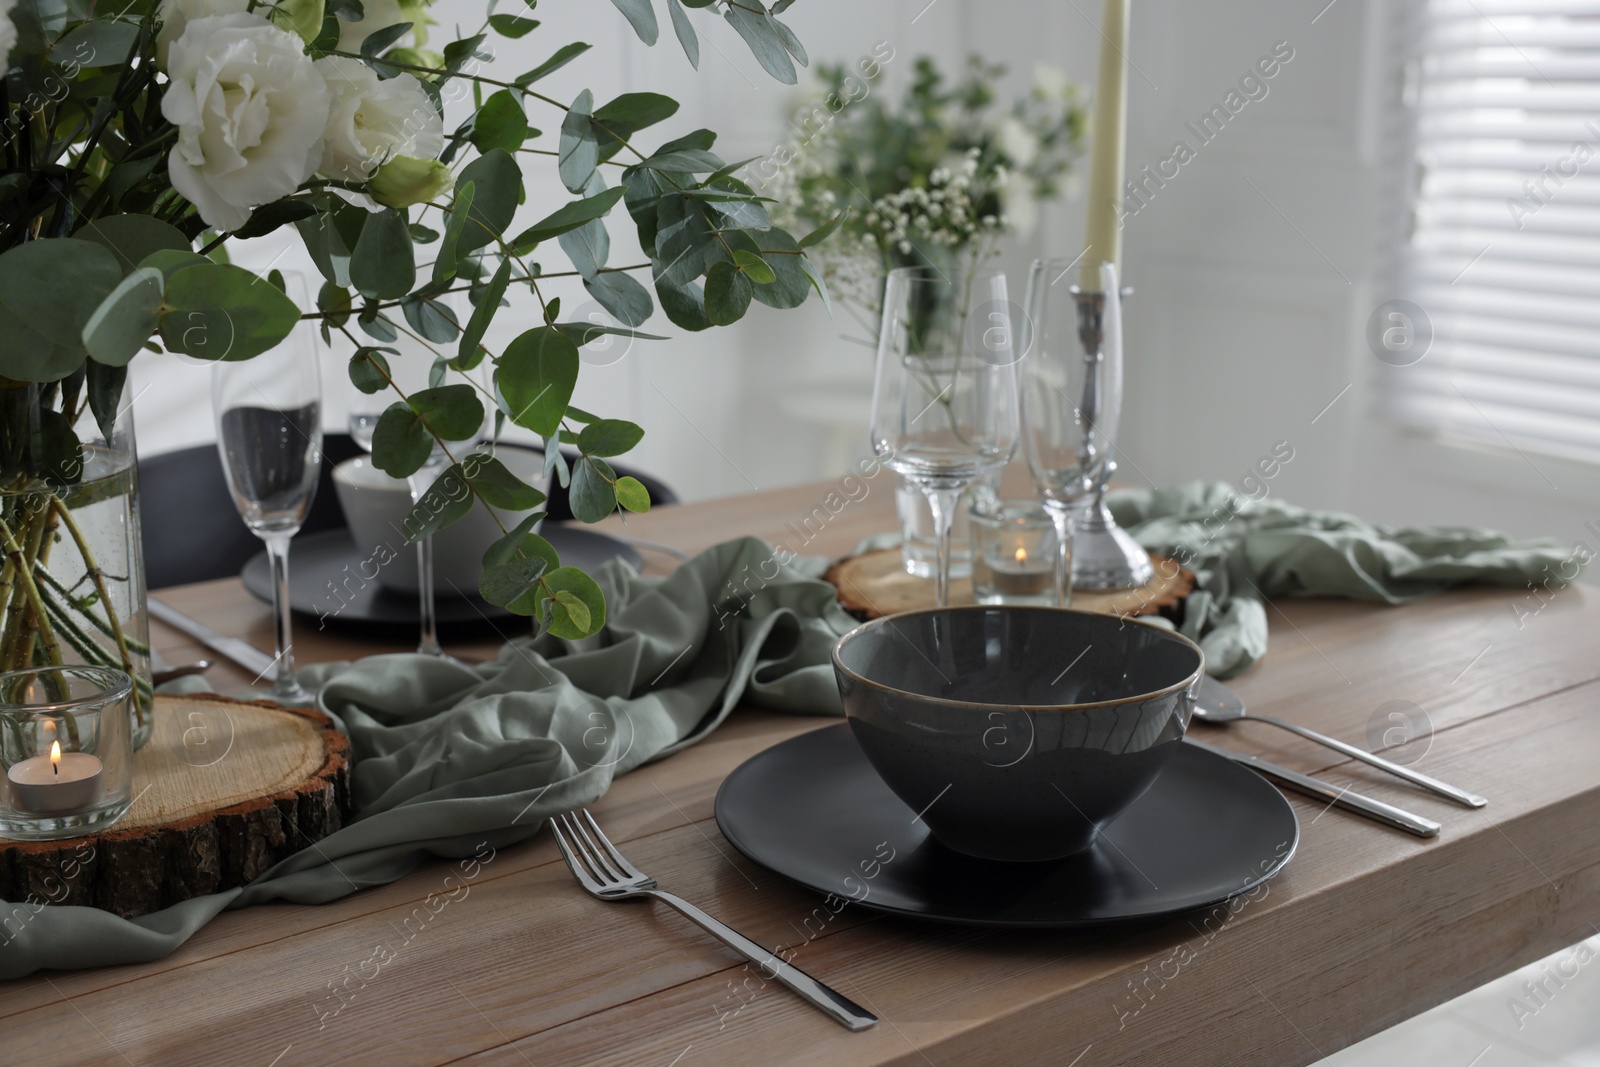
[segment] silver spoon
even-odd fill
[[[1241,698],[1230,689],[1206,675],[1202,682],[1198,700],[1193,713],[1196,719],[1214,725],[1241,720],[1265,723],[1276,726],[1390,773],[1407,781],[1466,806],[1477,808],[1487,805],[1486,799],[1331,737],[1287,721],[1262,715],[1248,713]]]

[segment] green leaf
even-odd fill
[[[233,232],[233,236],[243,239],[251,239],[266,235],[285,225],[316,215],[318,210],[314,204],[304,200],[283,199],[263,205],[255,209],[245,224],[239,229]]]
[[[497,458],[475,452],[462,463],[464,475],[478,496],[491,506],[509,511],[522,512],[535,508],[547,500],[544,493],[522,481]]]
[[[749,306],[753,291],[753,285],[747,276],[735,268],[731,262],[725,260],[715,263],[707,274],[705,285],[705,315],[713,325],[728,326],[743,317]]]
[[[513,39],[519,39],[538,27],[541,23],[537,20],[514,15],[498,14],[491,14],[489,18],[489,23],[494,30],[503,36]]]
[[[658,153],[668,153],[684,151],[709,152],[717,140],[717,133],[708,129],[700,128],[664,144],[658,149]]]
[[[473,121],[470,141],[481,153],[497,148],[512,152],[521,147],[528,134],[529,126],[521,103],[511,90],[502,89],[489,97],[478,111]]]
[[[479,33],[469,38],[453,41],[445,45],[442,53],[445,61],[445,69],[452,73],[459,73],[469,61],[475,57],[484,60],[492,59],[490,55],[478,53],[477,48],[486,38],[486,34]]]
[[[470,208],[476,192],[471,181],[457,184],[452,206],[447,218],[445,231],[434,265],[432,280],[437,286],[455,275],[459,261],[458,244],[470,218]]]
[[[847,207],[837,215],[820,226],[799,240],[798,247],[804,249],[812,246],[824,240],[834,232],[842,223],[850,212]]]
[[[739,4],[732,4],[725,10],[725,17],[745,41],[758,61],[769,74],[781,82],[792,85],[797,83],[797,74],[782,35],[759,0],[740,0]]]
[[[72,64],[84,68],[101,68],[119,66],[127,61],[138,41],[140,28],[136,22],[124,22],[111,19],[99,19],[80,23],[60,38],[50,50],[49,58],[52,63],[65,65]]]
[[[482,427],[485,411],[475,389],[468,384],[455,384],[421,390],[409,394],[409,405],[423,420],[434,435],[448,441],[466,440],[476,437]]]
[[[30,240],[0,255],[0,304],[37,334],[57,346],[72,350],[81,360],[85,325],[108,295],[122,282],[124,272],[115,254],[102,244],[75,238]]]
[[[479,580],[479,594],[487,602],[525,616],[536,614],[540,590],[538,582],[551,566],[545,559],[538,556],[529,556],[495,564],[485,564]]]
[[[147,215],[124,214],[105,217],[89,223],[75,233],[74,237],[103,245],[115,255],[122,271],[126,274],[134,271],[146,257],[158,251],[165,250],[188,252],[191,246],[188,238],[175,227]]]
[[[612,2],[626,17],[641,41],[648,45],[654,45],[658,38],[658,24],[650,0],[612,0]]]
[[[558,173],[563,183],[570,192],[579,193],[584,191],[598,164],[599,154],[595,131],[590,114],[593,103],[592,93],[586,89],[577,96],[563,120],[558,149]]]
[[[667,0],[667,4],[676,35],[692,67],[698,70],[699,54],[699,44],[697,35],[684,9],[679,0]]]
[[[540,604],[540,617],[546,620],[547,633],[565,640],[578,640],[598,632],[604,626],[606,615],[604,594],[594,580],[582,571],[572,567],[563,567],[544,574],[542,581],[545,589],[549,590],[550,599]],[[580,601],[589,613],[585,624],[580,626],[572,614],[560,607],[553,609],[549,607],[562,592],[569,593]]]
[[[776,281],[776,275],[772,267],[759,255],[744,249],[736,249],[733,254],[734,261],[752,282],[764,285]]]
[[[724,165],[722,160],[714,154],[705,151],[689,149],[669,151],[662,148],[637,165],[667,174],[693,174],[713,172]]]
[[[398,338],[397,332],[386,316],[376,311],[375,306],[363,309],[358,318],[358,324],[364,333],[378,340],[388,342],[395,342]]]
[[[593,277],[606,262],[610,249],[609,234],[602,219],[594,219],[573,230],[558,236],[558,242],[576,270],[586,279]]]
[[[86,323],[82,336],[83,345],[94,361],[111,366],[125,366],[142,348],[149,339],[159,323],[165,281],[161,272],[153,268],[137,268],[110,293]]]
[[[432,536],[448,525],[464,517],[473,508],[473,495],[462,470],[460,463],[448,466],[417,499],[402,524],[403,531],[408,541],[417,542]]]
[[[802,268],[799,246],[787,232],[775,227],[771,230],[749,233],[741,232],[728,235],[729,242],[736,249],[741,248],[762,253],[781,253],[763,256],[776,275],[775,282],[755,288],[754,298],[759,302],[778,309],[797,307],[805,302],[811,290],[811,281]]]
[[[597,302],[620,321],[630,327],[637,327],[647,321],[654,309],[648,290],[633,277],[620,271],[608,271],[583,280],[584,286]]]
[[[86,363],[86,379],[90,408],[105,440],[113,440],[114,426],[119,414],[127,376],[126,366],[112,366],[96,361]]]
[[[432,243],[440,239],[441,233],[423,225],[412,222],[408,228],[414,242],[418,244],[427,244]]]
[[[401,22],[375,31],[364,38],[360,47],[360,53],[363,59],[371,63],[383,52],[412,29],[412,22]]]
[[[808,65],[808,56],[801,42],[789,27],[774,17],[769,17],[769,22],[778,34],[785,48],[801,66]],[[775,2],[770,14],[774,15],[783,9]]]
[[[324,277],[338,285],[348,287],[351,283],[349,275],[349,260],[368,213],[361,208],[341,203],[295,222],[308,252]]]
[[[470,223],[456,236],[455,252],[458,257],[484,246],[504,234],[512,220],[521,198],[521,172],[512,156],[497,147],[485,153],[462,169],[458,182],[472,183],[474,190],[470,204]]]
[[[641,482],[629,475],[618,479],[614,487],[618,503],[629,512],[643,513],[648,511],[651,503],[648,491]]]
[[[631,422],[614,419],[601,419],[590,423],[579,435],[575,443],[580,452],[590,455],[606,457],[614,456],[627,452],[637,445],[644,435],[643,428]]]
[[[574,466],[569,493],[569,505],[575,518],[582,522],[589,523],[599,522],[616,510],[617,500],[612,483],[615,479],[614,473],[603,461],[584,456]]]
[[[549,59],[535,68],[514,79],[515,84],[526,87],[566,65],[584,52],[590,49],[590,44],[575,42],[562,47]]]
[[[668,340],[666,336],[649,334],[626,328],[615,327],[593,322],[554,323],[553,328],[558,330],[579,346],[587,345],[606,335],[615,335],[648,340]],[[573,417],[576,410],[568,406],[568,417]],[[611,275],[599,275],[603,278]]]
[[[506,348],[497,365],[496,379],[513,422],[546,437],[555,434],[571,397],[579,372],[580,360],[576,345],[558,329],[546,326],[524,332]]]
[[[160,327],[164,344],[170,350],[204,359],[234,361],[249,359],[271,349],[284,340],[299,320],[299,309],[284,293],[249,271],[233,265],[204,263],[178,270],[168,278]]]
[[[413,246],[403,212],[390,208],[371,216],[363,227],[350,261],[351,282],[358,291],[368,296],[386,300],[399,298],[408,294],[416,280]]]
[[[435,299],[409,297],[401,302],[402,313],[414,331],[426,341],[438,344],[446,344],[457,339],[461,331],[453,309]]]
[[[556,592],[553,598],[552,619],[565,614],[565,624],[569,624],[577,632],[586,634],[592,632],[589,628],[591,616],[588,608],[576,594],[564,589]]]
[[[469,370],[478,365],[483,355],[480,346],[481,340],[500,306],[509,282],[512,261],[504,259],[486,287],[478,296],[478,301],[460,338],[456,363],[459,370]]]
[[[394,478],[405,478],[422,468],[433,452],[435,442],[415,409],[403,401],[397,401],[381,414],[373,433],[372,454],[374,465]]]
[[[5,344],[0,345],[0,375],[17,381],[38,382],[56,381],[68,375],[84,364],[85,354],[81,344],[70,346],[58,345],[35,331],[22,319],[0,304],[0,336],[5,337]]]
[[[830,295],[822,271],[814,269],[808,257],[801,257],[801,269],[807,279],[818,294],[830,318],[833,312]]]
[[[681,328],[692,331],[706,330],[711,325],[704,312],[704,296],[702,288],[697,282],[687,282],[681,285],[673,285],[658,277],[655,281],[657,296],[663,311],[673,323]]]
[[[388,388],[392,373],[383,349],[371,346],[361,346],[351,358],[348,365],[348,375],[354,387],[363,394],[371,395]]]
[[[656,272],[658,285],[662,282],[680,288],[703,275],[723,254],[721,241],[701,207],[682,195],[663,195],[658,202],[657,234],[654,259],[658,265]]]
[[[511,242],[518,252],[524,254],[540,242],[573,230],[587,222],[603,217],[626,193],[626,187],[616,187],[586,198],[568,203],[524,231]]]
[[[661,94],[643,92],[624,94],[610,101],[595,111],[592,116],[600,159],[610,159],[622,146],[622,142],[638,131],[665,120],[675,114],[679,108],[678,102]]]
[[[325,281],[319,290],[317,298],[318,310],[330,313],[322,320],[326,326],[337,327],[347,324],[352,307],[352,300],[349,290]]]

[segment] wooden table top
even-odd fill
[[[1432,730],[1397,751],[1421,769],[1490,798],[1487,809],[1464,810],[1276,729],[1243,724],[1196,731],[1435,818],[1444,831],[1427,842],[1294,796],[1303,842],[1287,870],[1219,926],[1206,912],[1139,926],[1082,932],[1010,932],[915,923],[851,907],[819,923],[820,899],[749,863],[718,834],[711,807],[722,778],[753,753],[826,722],[743,709],[700,745],[619,779],[594,812],[630,858],[669,887],[764,944],[798,946],[796,963],[880,1015],[878,1028],[850,1034],[660,904],[606,905],[587,897],[571,878],[548,835],[495,854],[458,897],[457,864],[430,863],[398,882],[317,906],[267,905],[221,915],[170,957],[145,965],[42,974],[6,986],[0,999],[0,1038],[8,1064],[358,1064],[400,1065],[705,1064],[1304,1064],[1600,930],[1600,596],[1576,587],[1544,601],[1519,590],[1472,589],[1397,609],[1311,599],[1272,603],[1270,655],[1234,685],[1254,710],[1287,718],[1363,745],[1392,700],[1421,707]],[[860,537],[894,526],[889,475],[818,485],[670,508],[627,520],[626,534],[692,551],[741,533],[757,534],[803,553],[845,553]],[[269,612],[231,579],[161,592],[172,606],[269,649]],[[299,624],[301,662],[363,655],[381,646]],[[173,663],[202,651],[159,624],[153,638]],[[210,672],[219,688],[248,680],[226,667]],[[431,893],[443,910],[415,912]],[[671,560],[647,552],[655,570]]]

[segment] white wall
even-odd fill
[[[1405,523],[1468,522],[1573,540],[1600,514],[1600,471],[1540,457],[1537,471],[1514,452],[1461,448],[1401,431],[1370,415],[1370,373],[1376,362],[1361,340],[1366,317],[1387,296],[1373,282],[1378,251],[1391,236],[1379,231],[1383,36],[1393,5],[1415,0],[1211,0],[1134,0],[1129,169],[1167,159],[1179,137],[1198,146],[1186,126],[1220,100],[1280,40],[1295,50],[1260,100],[1252,101],[1126,224],[1125,279],[1138,290],[1128,306],[1129,379],[1121,477],[1135,483],[1239,477],[1280,440],[1292,444],[1296,456],[1271,487],[1285,499]],[[576,403],[643,423],[649,432],[634,460],[696,499],[827,476],[863,441],[869,353],[841,339],[854,324],[829,320],[815,300],[797,312],[756,309],[735,328],[688,335],[659,319],[650,326],[673,340],[633,343],[615,363],[585,368]],[[663,16],[663,38],[653,50],[640,44],[609,3],[541,4],[542,28],[521,41],[496,46],[535,62],[569,39],[587,40],[597,48],[539,87],[562,100],[589,86],[599,101],[621,91],[664,91],[684,104],[679,116],[646,135],[647,144],[704,125],[722,133],[717,149],[729,160],[764,154],[779,140],[796,93],[764,76],[741,43],[700,11],[702,70],[690,70]],[[916,55],[927,52],[951,69],[970,48],[1010,63],[1018,87],[1038,60],[1061,65],[1079,82],[1091,83],[1098,43],[1093,0],[933,0],[800,0],[787,15],[816,59],[853,60],[884,40],[896,50],[880,92],[898,93]],[[141,356],[138,379],[164,382],[139,402],[140,434],[146,448],[172,447],[210,434],[197,402],[203,371]],[[1081,198],[1048,210],[1038,235],[1007,253],[1017,289],[1034,254],[1077,254],[1081,235]],[[529,156],[528,221],[567,199],[546,159]],[[612,263],[636,262],[637,242],[621,212],[614,219]],[[535,322],[530,301],[502,320],[490,342],[503,342]],[[343,370],[330,366],[326,379],[333,426],[342,423]],[[546,136],[533,144],[553,148],[558,115],[529,112]],[[440,17],[481,11],[477,0],[440,0]],[[576,285],[556,289],[570,310],[588,299]],[[238,258],[255,262],[275,253],[250,250]]]

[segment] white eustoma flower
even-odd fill
[[[13,11],[17,5],[18,0],[0,0],[0,70],[8,69],[11,52],[17,42],[18,36],[17,28],[11,17]]]
[[[317,170],[326,177],[365,182],[384,161],[394,156],[434,159],[443,150],[444,138],[441,116],[419,80],[406,72],[384,81],[366,63],[346,57],[330,56],[317,60],[315,64],[330,92],[330,105],[324,147]]]
[[[315,173],[329,115],[329,92],[317,67],[304,53],[302,40],[253,13],[193,19],[170,48],[168,68],[170,82],[161,104],[163,115],[179,129],[179,139],[169,156],[169,174],[175,188],[196,206],[204,222],[220,231],[242,227],[254,208],[290,194]]]
[[[1039,208],[1032,181],[1026,174],[1017,172],[1010,174],[999,191],[1005,217],[1004,224],[1017,235],[1023,237],[1030,236],[1038,222]]]
[[[1072,94],[1072,82],[1061,68],[1045,64],[1037,64],[1034,69],[1032,87],[1036,95],[1045,100],[1065,100]]]
[[[1016,117],[1008,115],[1002,118],[997,125],[995,133],[996,141],[1001,151],[1015,167],[1025,167],[1036,158],[1039,146],[1037,137]]]
[[[163,70],[167,69],[168,54],[172,43],[182,36],[189,22],[201,18],[239,13],[247,11],[249,0],[161,0],[158,16],[160,27],[156,37],[156,51],[158,66]]]

